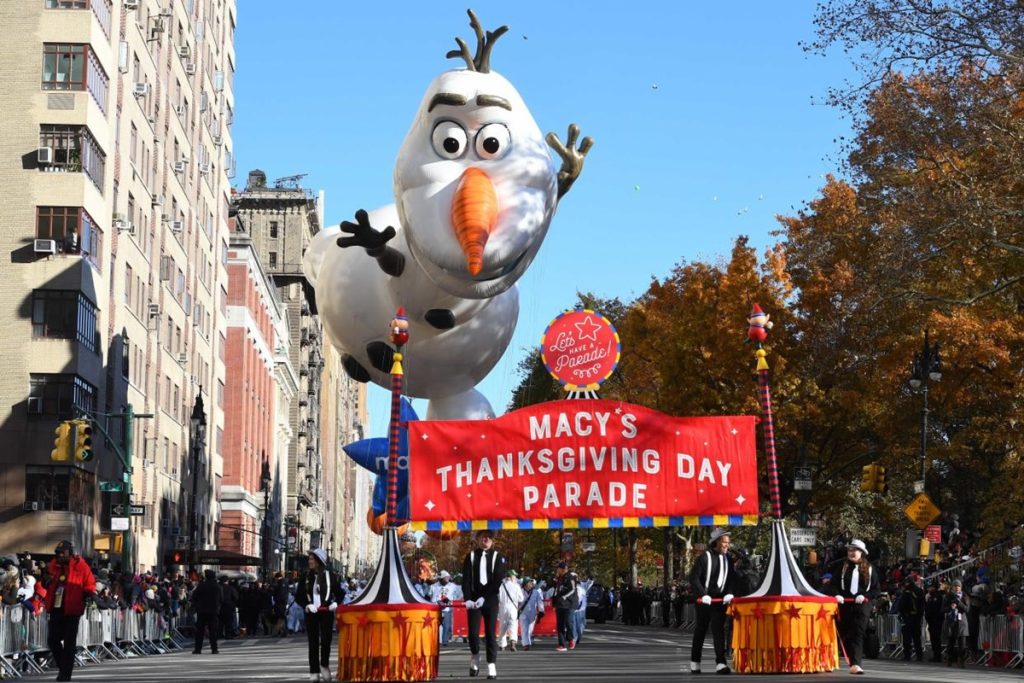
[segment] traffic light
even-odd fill
[[[76,460],[80,462],[87,462],[92,460],[94,453],[92,449],[92,433],[93,429],[90,422],[86,420],[79,420],[75,422],[75,446],[74,451]]]
[[[56,461],[68,461],[71,457],[70,447],[71,423],[66,421],[60,423],[54,431],[55,437],[53,450],[51,452],[51,460]]]
[[[875,465],[874,487],[874,491],[884,495],[887,491],[888,487],[886,480],[886,467],[879,465]]]
[[[873,492],[875,488],[876,465],[872,463],[868,465],[863,466],[862,471],[862,480],[860,490],[863,492]]]

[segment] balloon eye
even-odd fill
[[[441,121],[435,127],[432,134],[432,145],[435,152],[444,159],[455,159],[461,157],[465,150],[468,139],[466,132],[459,124],[452,121]]]
[[[499,158],[505,155],[510,146],[511,138],[508,129],[502,124],[495,123],[484,126],[478,133],[476,137],[476,152],[483,159],[490,160]]]

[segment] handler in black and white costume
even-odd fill
[[[712,533],[708,544],[710,549],[697,558],[689,579],[697,596],[696,611],[696,625],[694,631],[690,665],[691,673],[701,673],[700,665],[705,637],[710,627],[715,650],[716,674],[729,674],[730,670],[726,662],[725,626],[727,606],[733,599],[734,568],[729,555],[730,537],[727,529],[715,528]],[[712,601],[720,598],[719,602]]]
[[[843,561],[836,587],[836,599],[839,604],[839,626],[840,634],[850,665],[850,674],[864,674],[861,664],[864,656],[864,639],[871,612],[871,601],[877,598],[880,593],[879,578],[873,567],[867,559],[868,551],[863,541],[854,538],[847,546],[848,557]]]
[[[476,535],[478,547],[467,555],[463,567],[463,592],[466,605],[470,647],[472,655],[469,674],[476,677],[479,673],[480,625],[482,619],[484,625],[488,671],[487,679],[496,679],[497,638],[496,633],[499,604],[499,591],[507,570],[507,559],[494,548],[494,534],[490,529],[480,529]]]

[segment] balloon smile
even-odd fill
[[[524,250],[518,257],[504,266],[498,272],[484,276],[471,274],[471,279],[477,282],[485,282],[501,278],[513,272],[526,257],[528,250]]]

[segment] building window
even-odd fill
[[[89,0],[45,0],[45,8],[50,9],[88,9],[89,5]]]
[[[41,414],[66,419],[74,417],[73,410],[74,406],[91,413],[95,411],[96,389],[76,375],[46,374],[30,374],[30,397],[41,399]]]
[[[269,252],[269,266],[272,270],[277,268],[277,252]]]
[[[41,86],[43,90],[62,90],[79,91],[88,90],[102,111],[106,114],[106,107],[109,79],[92,50],[89,44],[66,44],[46,43],[43,49],[43,61]]]
[[[278,221],[270,221],[269,228],[270,234],[270,238],[278,238]]]
[[[131,350],[130,343],[127,337],[122,337],[122,356],[121,360],[122,370],[122,375],[125,380],[130,380]]]
[[[105,155],[96,142],[87,127],[78,125],[41,124],[40,128],[39,147],[48,147],[53,150],[51,163],[43,167],[48,172],[84,172],[102,193],[105,165]]]
[[[33,326],[33,337],[42,338],[75,339],[86,348],[93,352],[97,351],[97,309],[81,292],[56,290],[34,290],[33,295],[32,322]]]
[[[93,473],[71,466],[41,466],[27,465],[25,475],[25,501],[37,502],[39,510],[67,511],[89,516],[93,515],[94,493],[96,486],[95,477]]]
[[[36,238],[41,239],[51,239],[56,241],[59,253],[72,254],[79,253],[99,269],[101,265],[102,232],[88,213],[80,207],[37,207],[37,225]]]

